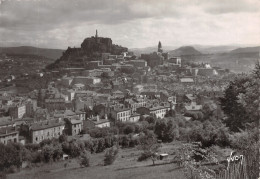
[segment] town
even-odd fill
[[[15,64],[12,68],[12,59],[3,53],[1,57],[2,68],[7,70],[2,75],[0,94],[0,142],[5,145],[12,143],[18,143],[26,147],[26,151],[35,154],[24,159],[15,166],[25,168],[35,163],[65,160],[64,168],[69,164],[65,161],[83,155],[80,165],[89,165],[89,160],[82,152],[88,151],[92,154],[101,153],[109,148],[114,155],[110,154],[104,165],[112,165],[119,150],[112,147],[119,146],[124,150],[142,145],[144,152],[138,160],[152,158],[154,164],[156,155],[163,159],[169,155],[178,156],[170,153],[173,149],[167,144],[174,141],[201,142],[204,149],[213,145],[224,147],[231,146],[227,126],[237,133],[244,126],[242,121],[236,125],[229,121],[228,108],[223,108],[223,104],[229,104],[224,100],[227,95],[227,91],[230,87],[230,81],[236,80],[237,75],[229,70],[213,66],[209,63],[198,63],[182,59],[182,56],[173,56],[163,50],[162,42],[158,41],[158,48],[155,52],[138,55],[124,47],[112,43],[112,38],[99,37],[97,29],[95,35],[84,39],[80,48],[75,48],[68,47],[57,60],[52,63],[47,63],[43,60],[33,61],[31,56],[27,56],[24,63],[32,63],[21,70]],[[231,147],[239,145],[234,133],[232,142]],[[14,74],[6,75],[7,71],[13,68],[17,69]],[[162,143],[167,149],[160,153],[158,149]],[[185,161],[184,157],[178,160],[173,157],[173,162]],[[146,150],[145,145],[158,145]],[[6,166],[6,162],[4,167],[15,167],[12,163]],[[154,150],[147,155],[148,150]],[[86,160],[87,164],[81,162]],[[206,133],[201,133],[204,129]],[[154,142],[149,143],[150,139]]]
[[[119,47],[111,53],[101,51],[107,47],[106,51],[110,51],[112,41],[108,38],[98,37],[97,31],[95,37],[87,38],[82,45],[86,51],[94,47],[98,47],[93,53],[94,57],[89,56],[85,56],[81,58],[77,56],[69,56],[63,55],[59,63],[59,70],[47,70],[38,73],[38,78],[44,78],[44,76],[52,76],[46,83],[44,88],[31,90],[22,94],[15,88],[21,87],[25,80],[30,81],[28,73],[26,78],[15,79],[13,74],[7,81],[15,80],[13,85],[0,89],[1,97],[1,116],[0,120],[3,133],[1,136],[1,142],[5,144],[11,141],[24,143],[39,143],[45,139],[57,138],[63,134],[70,136],[77,136],[94,127],[107,127],[114,126],[117,121],[126,122],[138,123],[140,119],[144,120],[148,117],[163,118],[171,111],[175,111],[187,120],[191,119],[192,114],[200,112],[204,106],[210,102],[215,103],[214,107],[218,107],[216,99],[222,96],[224,90],[228,83],[230,72],[224,69],[211,67],[210,64],[185,64],[180,57],[171,57],[166,53],[163,52],[161,41],[158,45],[158,51],[150,54],[143,54],[137,58],[132,52],[128,52],[126,48]],[[69,48],[64,54],[72,54],[83,49],[73,48]],[[87,44],[86,48],[83,44]],[[60,74],[63,74],[59,79]]]

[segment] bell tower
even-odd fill
[[[98,38],[98,31],[96,29],[96,33],[95,38]]]
[[[158,47],[158,52],[162,53],[163,52],[161,42],[159,40]]]

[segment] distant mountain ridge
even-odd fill
[[[242,53],[260,53],[260,46],[255,46],[257,47],[252,47],[238,48],[231,51],[229,52],[233,54]]]
[[[196,50],[203,54],[208,54],[227,53],[244,53],[259,52],[260,46],[252,47],[247,47],[243,45],[202,45],[195,44],[191,45],[187,45],[183,47],[192,47]],[[141,54],[150,53],[157,51],[157,46],[153,46],[151,47],[139,48],[135,48],[129,49],[129,51],[133,51],[136,54],[134,55],[140,56]],[[163,46],[162,49],[166,52],[173,51],[174,49],[177,50],[178,46]]]
[[[241,47],[242,46],[226,45],[213,46],[201,45],[190,45],[192,46],[199,51],[204,54],[210,54],[223,53],[227,53],[233,50]]]
[[[61,56],[64,51],[65,50],[59,49],[54,49],[40,48],[29,46],[20,46],[18,47],[0,47],[0,53],[13,54],[19,54],[30,55],[34,55],[43,56],[52,59],[57,59]]]
[[[202,53],[194,48],[195,47],[189,46],[183,46],[174,50],[172,50],[168,52],[170,56],[176,56],[191,55],[201,55]]]

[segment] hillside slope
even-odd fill
[[[203,54],[194,48],[195,47],[189,46],[185,46],[181,47],[177,49],[170,51],[169,50],[169,55],[172,56],[178,56],[193,55],[199,55]]]
[[[21,46],[19,47],[0,47],[0,53],[4,53],[13,55],[17,54],[26,55],[35,55],[42,56],[53,59],[58,59],[62,54],[64,50],[58,49],[53,49],[39,48],[28,46]]]
[[[229,52],[233,54],[242,53],[260,53],[260,46],[255,46],[257,47],[252,47],[238,48],[231,51]]]

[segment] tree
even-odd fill
[[[53,160],[54,151],[53,147],[49,145],[45,145],[44,147],[43,145],[42,151],[44,158],[45,162],[52,162]]]
[[[260,64],[258,61],[255,66],[255,68],[251,75],[251,80],[243,84],[243,85],[246,89],[244,93],[240,93],[238,97],[239,98],[238,103],[239,103],[244,107],[246,112],[249,114],[249,118],[251,123],[250,131],[257,131],[256,134],[256,138],[255,142],[251,145],[247,145],[249,146],[247,150],[246,151],[246,155],[249,155],[251,159],[251,162],[249,162],[249,167],[256,172],[251,172],[250,176],[252,176],[252,178],[257,178],[255,177],[259,175],[259,161],[258,163],[259,157],[259,130],[260,110]]]
[[[256,123],[256,127],[257,126],[259,125],[260,109],[260,64],[259,61],[256,65],[254,70],[250,77],[250,80],[243,84],[243,86],[245,89],[244,93],[239,93],[238,98],[238,103],[242,105],[245,109],[249,116],[252,120],[251,121]]]
[[[230,82],[228,87],[225,91],[224,93],[224,97],[220,98],[221,106],[224,112],[227,116],[227,119],[224,121],[229,128],[233,131],[237,132],[241,129],[245,129],[245,124],[250,121],[250,119],[245,107],[240,103],[238,102],[239,98],[239,95],[245,94],[247,90],[248,82],[252,79],[247,75],[239,75],[241,76],[237,76],[234,80]]]
[[[178,128],[178,124],[174,123],[173,119],[171,118],[167,118],[169,119],[162,119],[157,121],[154,128],[154,132],[158,137],[158,139],[162,140],[164,142],[172,142],[174,138],[176,138],[177,137],[175,128]]]
[[[79,162],[81,167],[89,167],[90,165],[90,154],[87,152],[85,152],[81,154]]]
[[[62,143],[63,142],[67,142],[68,140],[68,139],[67,135],[63,134],[59,136],[59,142]]]
[[[175,117],[176,115],[176,114],[175,110],[171,109],[170,110],[166,112],[165,117]]]
[[[158,152],[161,145],[157,143],[157,140],[155,134],[150,132],[140,138],[140,143],[139,148],[144,151],[143,152],[139,158],[138,157],[138,161],[146,160],[146,159],[150,158],[152,161],[154,166],[156,160],[157,160],[158,155],[157,152]]]
[[[129,134],[134,133],[135,129],[136,128],[132,125],[127,125],[126,127],[125,125],[123,132],[124,130],[124,134],[128,135]]]
[[[107,149],[105,153],[104,161],[104,165],[109,165],[113,164],[117,157],[118,152],[118,148],[114,147],[110,147],[112,148]]]
[[[146,121],[150,124],[152,124],[156,122],[156,121],[155,117],[151,116],[149,116],[145,118],[145,122]]]
[[[0,171],[4,171],[3,170],[11,167],[12,166],[16,166],[18,169],[22,164],[23,159],[22,152],[23,146],[19,144],[13,143],[9,143],[6,145],[0,143]]]

